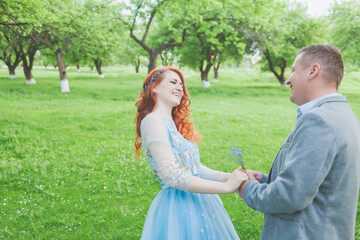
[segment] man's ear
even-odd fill
[[[313,64],[310,70],[309,77],[309,79],[313,79],[318,76],[318,73],[319,75],[321,69],[321,65],[317,63]]]

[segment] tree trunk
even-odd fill
[[[23,56],[23,69],[25,76],[26,80],[26,84],[36,84],[36,82],[34,78],[33,79],[32,71],[33,63],[35,52],[35,51],[33,52],[29,50],[28,53],[29,58],[29,62],[27,62],[26,56]]]
[[[9,74],[9,78],[11,79],[15,79],[16,78],[15,74],[15,70],[16,66],[14,68],[14,66],[10,64],[11,65],[6,64],[8,68]]]
[[[31,71],[32,69],[28,66],[26,65],[28,64],[24,64],[23,69],[26,79],[26,83],[29,84],[36,84],[36,82],[32,75]]]
[[[283,75],[279,77],[281,78],[279,80],[278,78],[280,85],[281,83],[281,87],[286,87],[285,83],[286,79],[285,81],[285,76]]]
[[[21,41],[19,41],[19,46],[21,54],[22,64],[23,69],[26,79],[26,84],[36,84],[36,82],[31,73],[33,65],[34,59],[34,58],[37,48],[31,40],[30,41],[26,51],[25,50],[23,45]],[[27,58],[28,56],[28,60]]]
[[[219,80],[218,75],[218,70],[220,66],[220,62],[217,62],[217,64],[215,64],[213,68],[214,68],[214,77],[213,82],[218,83],[219,82],[218,78]]]
[[[4,61],[8,68],[9,72],[9,78],[12,79],[16,78],[15,75],[15,70],[19,63],[21,62],[22,58],[22,49],[18,44],[14,44],[13,40],[15,40],[16,39],[11,40],[6,34],[3,37],[5,38],[15,53],[15,58],[13,63],[12,60],[12,53],[7,53],[7,51],[2,51],[2,55],[0,55],[0,59]]]
[[[81,71],[80,66],[81,65],[77,64],[77,72],[80,72]]]
[[[281,72],[279,81],[282,87],[286,87],[285,83],[286,79],[285,78],[285,74],[286,64],[287,64],[286,60],[283,60],[283,62],[281,66],[280,65]]]
[[[15,68],[12,66],[8,66],[9,74],[9,78],[15,78]]]
[[[11,61],[11,55],[7,56],[3,56],[5,57],[0,59],[4,60],[4,61],[8,68],[9,74],[9,78],[12,79],[16,78],[15,75],[15,70],[19,63],[20,63],[21,59],[20,55],[17,51],[16,56],[16,58],[13,64]]]
[[[63,53],[61,49],[57,49],[56,52],[56,57],[59,71],[60,75],[60,78],[61,92],[70,92],[69,83],[67,78],[66,67],[63,58]]]
[[[160,52],[156,51],[151,50],[150,52],[149,50],[149,55],[150,55],[149,59],[148,72],[149,73],[154,69],[156,68],[157,62],[157,58],[159,53]]]
[[[200,34],[198,32],[197,37],[199,40],[201,48],[200,55],[201,57],[199,69],[200,69],[202,84],[203,88],[208,88],[211,86],[209,81],[208,80],[208,74],[212,66],[213,62],[213,57],[212,53],[211,46],[207,45],[206,44]],[[206,60],[206,66],[204,70],[204,63]],[[206,58],[203,57],[206,56]]]
[[[137,55],[135,60],[134,58],[131,62],[133,66],[134,67],[137,74],[139,73],[140,61],[140,57],[138,56]]]
[[[281,71],[280,75],[275,69],[273,65],[273,63],[271,59],[270,53],[268,49],[267,48],[264,52],[265,57],[266,56],[269,66],[270,70],[275,76],[283,88],[284,86],[285,88],[285,78],[284,74],[286,66],[286,60],[283,60],[282,64],[280,66]]]
[[[94,59],[94,61],[97,71],[99,75],[99,78],[104,78],[104,76],[101,69],[102,64],[102,60],[100,59]]]
[[[202,85],[204,88],[209,88],[211,86],[209,81],[208,80],[208,75],[212,65],[211,62],[207,62],[207,64],[204,70],[203,68],[204,60],[201,60],[201,63],[199,68],[200,70],[201,75]]]
[[[201,72],[201,80],[204,81],[208,81],[208,72],[207,72],[200,70]]]
[[[90,67],[92,73],[94,70],[94,65],[92,65]]]

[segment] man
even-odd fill
[[[360,179],[360,129],[359,122],[347,103],[346,98],[337,92],[340,83],[343,76],[343,62],[338,49],[332,46],[319,44],[306,47],[299,51],[292,67],[292,74],[286,82],[292,89],[290,99],[294,103],[299,105],[296,125],[282,146],[275,159],[268,175],[253,171],[247,171],[250,180],[244,183],[239,190],[240,195],[248,206],[265,213],[261,239],[274,239],[278,240],[287,239],[325,240],[336,239],[354,239],[355,222],[357,210]]]

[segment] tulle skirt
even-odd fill
[[[221,200],[217,194],[202,194],[187,192],[172,188],[166,188],[161,190],[157,196],[153,201],[148,212],[144,226],[141,239],[144,240],[161,240],[165,239],[170,240],[183,240],[187,239],[192,240],[224,239],[228,240],[233,239],[239,239],[229,216],[224,208]]]

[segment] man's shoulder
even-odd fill
[[[355,133],[360,134],[360,127],[359,122],[356,116],[347,103],[348,102],[327,102],[323,104],[315,107],[305,114],[299,120],[299,124],[311,129],[315,129],[321,127],[326,127],[332,131],[336,135],[340,135],[344,134]]]

